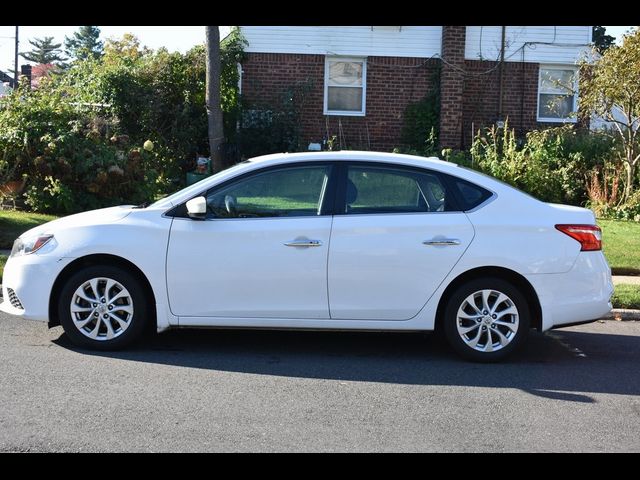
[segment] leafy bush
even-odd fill
[[[241,111],[241,105],[238,84],[240,76],[238,69],[238,64],[241,64],[245,57],[244,47],[249,44],[241,33],[238,27],[233,27],[231,31],[222,41],[220,47],[221,80],[220,85],[221,104],[223,113],[224,135],[228,142],[236,142],[237,126],[240,119]]]
[[[438,137],[436,127],[431,127],[427,134],[417,146],[394,148],[393,153],[400,153],[427,157],[438,156],[440,152],[438,150]]]
[[[405,153],[412,152],[424,156],[437,156],[440,116],[440,70],[437,68],[432,77],[433,86],[424,98],[417,102],[409,104],[405,109],[403,116],[403,125],[401,133],[401,142]]]
[[[615,146],[610,137],[597,133],[577,130],[571,126],[566,126],[528,132],[524,142],[520,142],[506,123],[504,128],[493,127],[476,135],[471,148],[472,166],[515,186],[547,202],[566,203],[577,205],[583,204],[588,200],[587,187],[587,180],[594,168],[604,165],[610,155],[613,155]]]
[[[239,142],[242,153],[245,158],[272,153],[283,152],[293,152],[301,150],[301,126],[300,117],[309,92],[313,89],[314,84],[312,80],[307,80],[295,83],[285,90],[276,104],[269,105],[261,104],[247,104],[242,106],[242,124],[239,134]]]
[[[138,203],[176,190],[185,180],[185,173],[194,168],[197,155],[207,156],[209,150],[205,101],[205,46],[196,46],[185,54],[168,52],[165,48],[154,52],[141,46],[134,36],[127,34],[120,40],[108,40],[103,58],[76,61],[65,71],[41,82],[36,91],[24,86],[0,102],[0,184],[27,175],[26,202],[33,210],[64,214],[87,209],[121,203]],[[237,89],[237,62],[242,58],[244,42],[238,31],[234,31],[221,45],[221,93],[226,135],[233,136],[239,108]],[[141,148],[146,140],[154,143],[151,151]]]
[[[471,156],[468,151],[459,150],[455,150],[448,148],[442,150],[441,154],[441,158],[449,162],[455,163],[455,164],[471,168],[472,167]]]

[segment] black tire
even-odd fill
[[[118,350],[130,345],[139,338],[145,329],[149,314],[148,301],[138,279],[127,271],[119,267],[103,265],[97,265],[85,268],[71,276],[62,289],[58,306],[58,313],[61,324],[68,338],[77,346],[97,350]],[[93,308],[93,304],[77,297],[76,292],[82,285],[87,285],[90,280],[99,278],[110,279],[126,289],[127,295],[123,298],[114,300],[111,312],[107,311],[98,314],[98,319],[93,319],[81,329],[87,333],[82,333],[80,328],[75,323],[70,310],[73,303],[84,309]],[[82,323],[97,312],[86,314],[82,311],[76,319]],[[98,291],[104,292],[107,285],[106,281],[102,280],[96,284]],[[111,326],[111,331],[115,332],[113,338],[107,339],[108,330],[106,320]],[[88,330],[93,330],[96,325],[97,339],[90,338]],[[111,296],[116,298],[118,291],[118,285],[110,289]],[[123,323],[114,320],[110,312],[125,320]],[[100,298],[98,298],[98,308],[108,309],[108,301],[104,307],[100,307]],[[87,286],[85,292],[92,292],[93,288]],[[125,308],[132,312],[131,316],[123,310]],[[102,314],[107,320],[99,318]],[[128,325],[124,329],[123,324]]]
[[[488,277],[473,280],[459,287],[450,297],[444,313],[444,332],[448,342],[455,351],[465,359],[477,362],[495,362],[503,359],[522,346],[526,340],[530,327],[530,308],[524,295],[512,284],[500,278]],[[509,299],[496,305],[496,320],[490,314],[485,316],[483,310],[480,320],[472,320],[465,318],[458,318],[459,309],[465,306],[464,313],[470,314],[474,309],[465,301],[469,296],[481,291],[491,291],[504,294]],[[513,307],[517,309],[517,316],[510,314],[499,317],[499,313]],[[497,302],[499,298],[496,294],[490,294],[488,303]],[[482,306],[482,294],[475,297],[477,306]],[[512,326],[493,324],[492,319],[511,324]],[[458,330],[458,325],[462,329],[472,329],[463,336]],[[475,349],[472,344],[476,338],[479,334]],[[517,318],[517,327],[514,325]],[[490,344],[488,338],[493,340]]]

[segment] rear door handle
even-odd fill
[[[461,243],[459,239],[449,239],[445,238],[443,239],[437,239],[427,240],[423,242],[423,244],[433,246],[449,246],[460,245]]]
[[[318,240],[296,240],[284,243],[285,246],[296,247],[318,247],[322,245],[322,242]]]

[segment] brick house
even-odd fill
[[[299,111],[302,143],[317,143],[336,134],[344,147],[388,151],[399,145],[406,106],[421,100],[440,83],[440,143],[442,147],[462,148],[470,144],[474,130],[506,120],[519,134],[543,126],[576,122],[577,96],[577,62],[589,49],[592,39],[592,26],[246,26],[241,26],[241,31],[248,42],[247,57],[242,66],[241,89],[243,97],[249,104],[262,105],[276,104],[293,86],[308,85]]]

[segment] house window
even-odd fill
[[[324,115],[341,115],[364,116],[366,101],[366,60],[361,58],[327,57],[325,63]]]
[[[537,120],[541,122],[577,122],[577,105],[578,73],[575,68],[563,66],[540,66],[538,97],[538,111]]]

